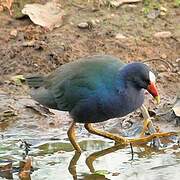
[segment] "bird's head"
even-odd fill
[[[155,84],[156,80],[156,78],[154,74],[147,65],[146,65],[142,63],[131,63],[126,65],[122,68],[122,72],[124,76],[124,78],[128,81],[129,81],[137,88],[141,89],[145,89],[154,97],[158,104],[160,103],[160,96],[159,96],[157,88]]]

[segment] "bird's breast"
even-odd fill
[[[124,93],[120,92],[116,94],[113,94],[107,98],[101,99],[102,109],[103,113],[105,113],[109,120],[111,118],[122,117],[134,111],[142,105],[144,101],[144,94],[142,90],[140,91],[133,91],[133,93],[128,91],[124,91],[122,92]]]

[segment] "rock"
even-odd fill
[[[167,13],[167,9],[166,8],[161,6],[160,9],[160,14],[161,16],[165,16]]]
[[[116,34],[115,38],[118,39],[127,39],[127,37],[120,33],[119,33],[117,34]]]
[[[177,58],[176,61],[178,63],[180,63],[180,58]]]
[[[178,58],[179,59],[176,59],[177,66],[180,70],[180,58]]]
[[[100,20],[98,19],[93,19],[91,20],[92,24],[93,26],[94,24],[94,26],[100,23]]]
[[[109,4],[113,7],[117,7],[116,8],[123,4],[134,3],[140,2],[143,0],[112,0],[108,2],[110,3]]]
[[[12,29],[10,33],[10,34],[12,37],[16,37],[18,32],[17,29]]]
[[[160,14],[161,16],[165,16],[166,14],[166,12],[161,11]]]
[[[167,9],[166,8],[161,6],[160,9],[162,11],[167,12]]]
[[[168,58],[167,57],[167,55],[165,54],[161,54],[161,58],[164,59]]]
[[[89,25],[87,22],[82,22],[77,25],[77,26],[82,29],[88,29]]]
[[[79,27],[77,28],[84,29],[92,29],[94,25],[95,25],[93,21],[89,21],[85,22],[82,22],[77,25]]]
[[[35,46],[35,40],[30,40],[32,41],[26,41],[22,43],[22,46],[27,47],[31,47]]]
[[[158,32],[154,34],[154,37],[157,38],[168,38],[172,37],[172,33],[169,31],[161,31],[163,32]]]
[[[151,11],[147,14],[147,18],[151,19],[155,19],[155,18],[159,17],[160,13],[160,10],[153,10]]]

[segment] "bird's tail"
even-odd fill
[[[28,87],[38,88],[43,85],[44,81],[44,79],[43,75],[29,75],[31,76],[27,76],[25,77],[27,84],[30,86]]]

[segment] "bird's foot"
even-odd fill
[[[177,135],[177,133],[175,132],[156,132],[154,133],[153,133],[149,135],[143,137],[128,139],[128,142],[131,143],[136,143],[134,144],[139,143],[146,143],[150,142],[156,138],[168,137]]]
[[[143,123],[143,128],[140,134],[140,138],[141,136],[142,138],[149,129],[149,125],[153,123],[152,122],[150,119],[145,119]]]

